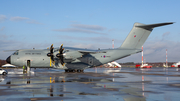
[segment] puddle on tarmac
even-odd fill
[[[131,100],[135,101],[158,100],[162,101],[167,100],[177,100],[180,98],[177,93],[179,92],[180,85],[180,81],[179,77],[180,73],[176,68],[167,69],[161,68],[141,69],[129,68],[114,69],[106,68],[92,68],[85,70],[85,73],[66,73],[62,70],[52,69],[34,69],[29,73],[23,74],[22,70],[18,69],[8,69],[8,75],[4,76],[0,74],[0,97],[3,98],[3,101],[16,101],[22,100],[20,101],[35,100],[50,100],[48,101],[55,100],[77,101],[92,100],[102,100],[109,101],[109,100],[113,101],[114,100],[127,101]]]

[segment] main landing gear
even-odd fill
[[[67,73],[71,73],[76,72],[81,73],[85,71],[82,69],[65,69],[66,74]]]

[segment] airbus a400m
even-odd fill
[[[94,50],[75,48],[67,47],[63,47],[63,45],[60,46],[60,48],[54,48],[52,44],[50,48],[51,49],[46,49],[36,50],[38,49],[19,50],[15,51],[12,55],[7,58],[6,61],[11,64],[18,66],[22,66],[24,65],[36,68],[47,67],[47,68],[51,67],[65,70],[65,72],[83,72],[83,70],[87,68],[91,68],[97,66],[117,60],[131,55],[142,51],[141,48],[144,43],[150,34],[152,32],[153,28],[166,25],[173,24],[172,22],[167,22],[169,23],[165,23],[151,24],[147,25],[139,23],[135,23],[132,29],[127,37],[119,48],[113,49]]]

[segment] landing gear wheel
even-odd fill
[[[79,68],[77,71],[78,72],[80,72]]]
[[[80,72],[84,72],[84,70],[80,70]]]
[[[66,74],[68,72],[70,71],[67,69],[65,69]]]
[[[80,72],[84,72],[84,70],[78,69],[65,69],[65,73],[71,73],[69,72],[74,73],[75,72],[76,73],[77,72],[82,73]]]
[[[66,74],[67,73],[74,72],[74,70],[69,69],[65,69]]]
[[[80,73],[84,72],[85,71],[80,69],[78,70],[76,71]]]

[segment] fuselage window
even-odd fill
[[[31,53],[24,53],[27,55],[31,55]]]

